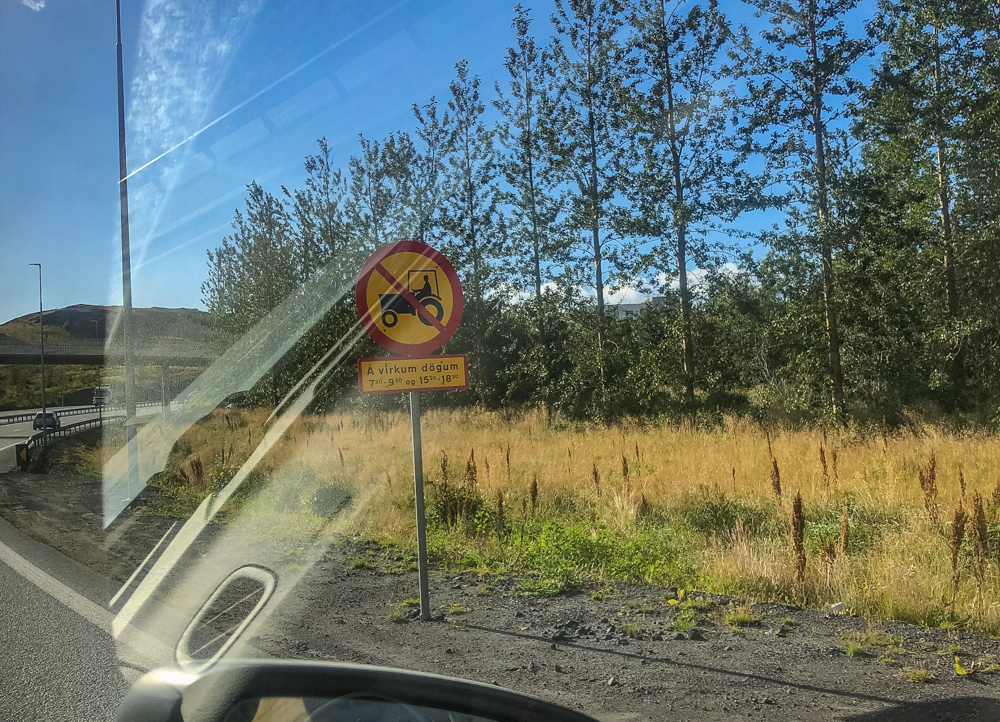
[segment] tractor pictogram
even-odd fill
[[[408,271],[407,289],[417,301],[429,311],[439,322],[443,320],[444,310],[440,301],[441,297],[438,293],[437,271],[433,269],[413,270]],[[387,328],[395,327],[401,314],[417,316],[424,325],[431,326],[431,322],[418,313],[416,309],[402,294],[379,294],[382,324]]]

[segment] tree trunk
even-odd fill
[[[947,306],[949,319],[955,324],[959,321],[960,307],[954,255],[953,232],[950,203],[949,172],[943,129],[944,121],[941,116],[940,103],[942,68],[939,41],[939,30],[936,24],[934,28],[935,56],[934,76],[935,88],[935,96],[938,103],[938,113],[936,133],[936,160],[938,180],[938,194],[941,222],[941,237],[944,253],[944,264]],[[960,405],[963,401],[966,384],[964,353],[961,342],[951,363],[950,376],[956,400]]]
[[[533,166],[532,111],[531,105],[532,99],[531,81],[526,68],[525,73],[525,97],[526,117],[528,185],[531,208],[531,219],[533,254],[533,270],[536,299],[540,299],[542,285],[540,263],[540,245],[538,235],[537,206],[535,183]]]
[[[817,48],[816,5],[814,0],[810,4],[809,28],[810,36],[810,58],[813,80],[812,110],[816,160],[817,188],[817,203],[822,264],[823,298],[828,336],[829,368],[833,397],[833,412],[836,417],[842,417],[844,410],[844,398],[839,329],[836,305],[834,272],[832,257],[832,246],[829,235],[827,172],[825,161],[825,125],[823,119],[823,88]]]
[[[592,67],[591,50],[588,46],[588,128],[590,157],[589,161],[590,171],[588,194],[590,198],[595,274],[595,288],[597,299],[599,330],[599,336],[602,330],[605,314],[602,252],[600,240],[600,201],[599,196],[596,127],[593,108],[594,80]]]
[[[592,66],[592,43],[588,48],[588,77],[587,94],[590,161],[589,195],[592,214],[592,227],[595,275],[595,287],[598,313],[597,328],[599,379],[603,413],[606,409],[605,361],[604,357],[605,315],[603,265],[600,237],[600,205],[598,175],[596,124],[593,107],[593,101],[596,83]]]
[[[678,277],[683,336],[682,343],[684,368],[683,373],[685,392],[685,402],[693,412],[695,401],[695,371],[694,348],[691,315],[691,303],[687,275],[686,239],[687,221],[684,205],[684,188],[682,174],[682,165],[677,134],[673,93],[673,82],[669,48],[666,38],[666,18],[665,9],[661,1],[661,14],[663,41],[661,51],[666,72],[667,123],[675,197],[672,219],[677,235],[676,261],[678,269]]]

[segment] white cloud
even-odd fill
[[[39,11],[44,8],[45,4],[45,0],[22,0],[22,4],[27,7],[34,11]]]
[[[215,112],[214,101],[264,0],[222,0],[210,3],[187,2],[183,0],[147,0],[142,13],[137,41],[136,64],[132,74],[128,122],[130,167],[137,168],[189,137]],[[190,145],[168,163],[153,168],[135,179],[144,183],[158,177],[159,190],[137,195],[132,206],[133,260],[137,268],[143,264],[151,242],[158,234],[161,218],[174,189],[186,176],[203,171],[206,158]]]
[[[213,102],[252,21],[260,9],[263,0],[226,0],[214,3],[191,3],[180,0],[150,0],[144,8],[140,23],[136,65],[132,80],[128,127],[133,140],[130,150],[140,165],[183,140],[202,126],[213,109]]]
[[[648,295],[640,292],[634,287],[627,286],[616,291],[607,290],[605,296],[605,302],[608,304],[635,304],[642,303],[649,299]]]
[[[626,286],[613,292],[607,290],[605,298],[607,304],[640,304],[650,299],[655,295],[659,295],[659,289],[666,286],[674,290],[679,289],[679,280],[673,275],[669,277],[664,273],[659,273],[654,282],[652,294],[640,291],[632,286]],[[705,283],[709,274],[707,270],[699,268],[695,268],[688,271],[687,277],[689,286],[692,290]],[[743,272],[736,264],[727,261],[719,271],[724,275],[737,275]],[[588,295],[595,295],[594,289],[588,289]]]

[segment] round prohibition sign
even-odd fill
[[[445,256],[427,244],[414,241],[400,241],[380,247],[363,265],[356,288],[356,303],[360,319],[370,336],[380,345],[392,352],[407,356],[417,356],[437,350],[451,338],[457,329],[464,309],[464,299],[458,274]]]

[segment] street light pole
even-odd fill
[[[134,421],[136,410],[134,392],[133,357],[132,298],[128,206],[124,87],[121,31],[120,0],[116,0],[117,44],[117,62],[120,192],[122,259],[123,305],[122,321],[124,348],[126,421],[128,470],[128,502],[129,504],[134,483],[137,488],[139,479],[138,464],[138,451]]]
[[[41,351],[40,357],[41,365],[41,389],[42,411],[42,430],[43,446],[47,446],[47,417],[46,394],[45,364],[44,349],[44,329],[43,310],[42,287],[42,263],[31,263],[30,266],[37,266],[38,270],[39,286],[39,321],[40,325]]]

